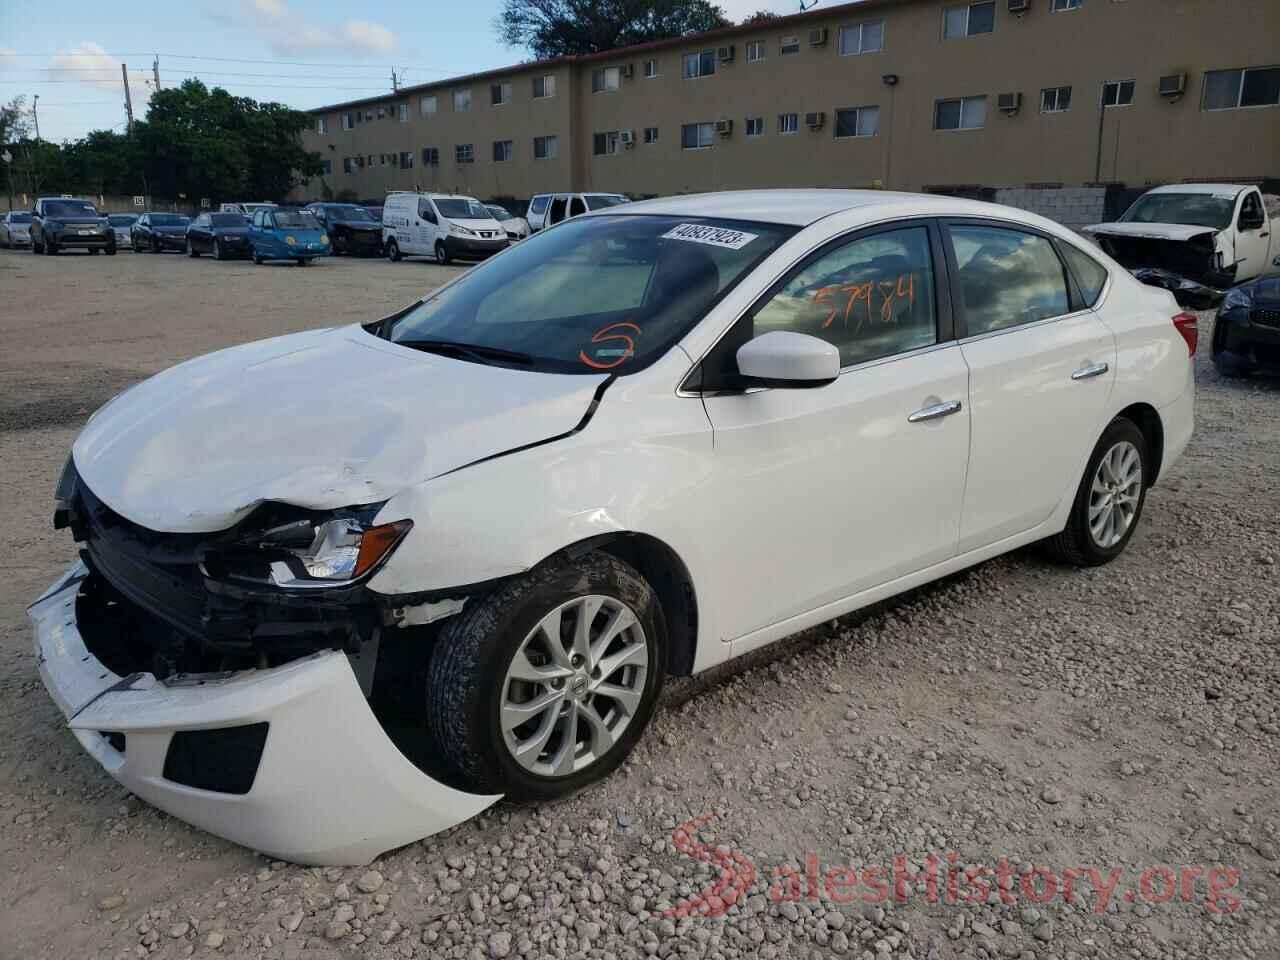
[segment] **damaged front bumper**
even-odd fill
[[[40,676],[83,747],[122,785],[151,804],[212,833],[275,857],[305,864],[364,864],[379,854],[464,821],[501,799],[458,791],[426,775],[397,749],[370,709],[346,655],[335,650],[317,652],[273,668],[213,674],[176,674],[161,681],[147,671],[119,677],[90,651],[78,623],[78,599],[90,572],[83,563],[74,564],[29,610]]]

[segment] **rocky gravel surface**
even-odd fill
[[[0,255],[0,277],[20,308],[1,317],[0,459],[10,540],[0,608],[0,957],[564,958],[1268,958],[1280,953],[1280,382],[1221,380],[1201,355],[1198,431],[1190,451],[1150,494],[1141,528],[1122,558],[1101,570],[1064,570],[1026,550],[791,639],[705,676],[674,682],[633,758],[606,782],[558,804],[500,805],[470,822],[355,868],[305,868],[269,860],[188,827],[127,795],[79,749],[36,677],[22,610],[71,557],[71,543],[48,529],[49,491],[77,425],[108,388],[217,345],[387,310],[446,274],[435,266],[332,262],[304,272],[141,257],[58,259],[58,292],[50,260],[21,261]],[[59,423],[13,411],[48,397],[71,412]],[[142,310],[160,278],[174,310]],[[260,316],[265,284],[276,312]]]

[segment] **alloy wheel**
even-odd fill
[[[624,602],[610,596],[590,595],[566,601],[545,615],[524,639],[507,668],[501,690],[500,719],[505,746],[518,764],[533,774],[550,778],[566,777],[595,763],[613,747],[640,709],[653,656],[649,639],[635,613]]]
[[[1090,535],[1097,546],[1106,549],[1113,547],[1125,537],[1133,523],[1140,502],[1143,482],[1141,454],[1132,442],[1125,440],[1115,444],[1100,458],[1091,485],[1088,515]]]

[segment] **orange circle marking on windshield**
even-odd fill
[[[609,324],[595,332],[591,339],[591,343],[598,344],[610,341],[620,341],[625,342],[625,352],[620,356],[607,362],[597,361],[588,356],[585,351],[580,351],[579,358],[581,362],[595,369],[610,369],[624,363],[634,355],[635,347],[633,337],[623,332],[613,332],[625,328],[633,331],[638,337],[642,332],[641,327],[634,323],[625,321]]]

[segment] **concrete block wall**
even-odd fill
[[[1104,220],[1105,187],[1024,188],[1001,188],[996,191],[995,202],[1030,211],[1056,221],[1074,229]]]

